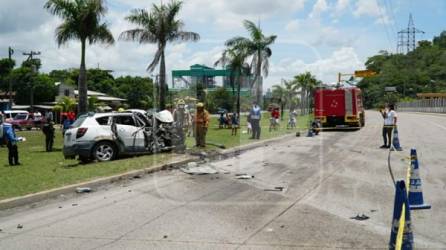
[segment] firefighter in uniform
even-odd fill
[[[177,106],[173,113],[174,120],[176,124],[177,128],[178,135],[180,138],[180,145],[184,145],[185,143],[185,134],[188,132],[191,121],[190,113],[186,110],[185,105],[185,101],[182,99],[180,99],[177,104]]]
[[[47,122],[44,125],[42,129],[43,134],[44,132],[45,138],[45,147],[47,152],[51,152],[53,151],[54,137],[55,132],[54,123],[51,118],[48,118]]]
[[[204,104],[202,103],[198,103],[196,107],[197,108],[194,120],[196,146],[199,147],[205,147],[206,143],[206,139],[205,139],[209,122],[209,113],[204,108]]]

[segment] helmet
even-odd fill
[[[177,105],[185,105],[185,101],[183,99],[179,99],[177,103]]]
[[[203,108],[204,106],[205,105],[201,102],[197,103],[196,107],[199,108]]]

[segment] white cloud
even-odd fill
[[[378,4],[377,0],[358,0],[356,3],[354,14],[355,17],[367,16],[376,18],[376,23],[379,24],[387,24],[391,23],[391,19],[390,19],[385,7],[383,6],[378,5]]]
[[[338,0],[335,6],[335,11],[337,12],[341,12],[345,10],[349,7],[350,1],[351,0]]]
[[[285,58],[276,63],[272,64],[271,71],[270,70],[272,81],[267,87],[271,87],[273,82],[278,83],[282,77],[283,78],[290,79],[296,75],[308,71],[317,76],[317,78],[326,83],[335,81],[338,73],[340,72],[345,73],[350,73],[363,67],[363,63],[360,61],[355,49],[351,47],[342,47],[332,52],[332,54],[325,58],[319,58],[312,62],[306,62],[300,59],[290,58]]]
[[[326,0],[317,0],[313,7],[312,11],[309,15],[310,18],[319,17],[321,13],[322,13],[328,10],[328,8],[329,8],[327,3]]]

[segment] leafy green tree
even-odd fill
[[[107,44],[113,44],[114,40],[113,36],[109,30],[106,23],[102,23],[101,19],[106,15],[107,9],[103,0],[77,0],[73,1],[65,0],[48,0],[44,6],[50,13],[63,19],[63,23],[56,28],[56,39],[59,46],[65,44],[71,40],[79,40],[81,43],[81,57],[80,72],[78,82],[79,100],[78,113],[81,114],[86,113],[88,108],[87,84],[87,80],[85,60],[86,44],[102,43]]]
[[[75,111],[76,107],[77,104],[75,99],[73,98],[68,97],[64,96],[65,97],[62,97],[60,101],[55,105],[54,110],[58,112],[66,112]]]
[[[309,114],[312,104],[312,100],[313,100],[312,96],[315,89],[320,83],[321,82],[316,79],[316,77],[309,72],[305,72],[294,77],[294,84],[296,84],[296,88],[300,88],[300,92],[301,96],[300,100],[301,104],[301,114]]]
[[[153,108],[154,85],[152,79],[148,78],[138,77],[125,76],[116,78],[115,82],[116,86],[116,96],[127,99],[127,102],[131,108],[137,108],[146,109]]]
[[[275,41],[277,37],[276,35],[266,36],[263,33],[260,27],[256,25],[251,21],[246,20],[242,23],[246,29],[250,33],[250,37],[248,38],[237,36],[225,42],[226,46],[234,48],[238,50],[246,51],[249,56],[252,56],[252,60],[251,65],[254,69],[255,76],[253,80],[253,86],[255,83],[256,93],[256,99],[258,103],[261,103],[262,98],[260,80],[262,76],[262,70],[264,76],[267,77],[269,69],[269,59],[272,55],[272,51],[270,47]]]
[[[221,58],[215,62],[215,65],[221,65],[229,68],[231,73],[230,78],[230,82],[232,89],[234,95],[235,91],[235,87],[237,88],[236,107],[238,116],[240,117],[241,104],[240,99],[240,94],[242,82],[242,78],[244,74],[244,69],[248,66],[246,62],[248,55],[247,50],[242,47],[230,47],[223,51]]]
[[[132,10],[131,14],[125,19],[138,27],[137,28],[125,31],[120,35],[120,39],[134,41],[136,41],[142,44],[145,43],[157,44],[158,49],[152,61],[149,65],[147,69],[149,72],[153,72],[157,65],[159,65],[159,81],[160,89],[159,93],[160,109],[164,109],[166,104],[165,100],[167,93],[166,75],[165,54],[166,47],[169,42],[186,41],[198,41],[200,37],[198,33],[185,31],[183,29],[184,25],[183,21],[177,19],[182,6],[182,2],[173,0],[166,4],[161,3],[160,5],[153,4],[152,8],[150,12],[144,9],[138,9]]]
[[[272,94],[272,98],[278,102],[281,107],[281,118],[283,121],[284,117],[284,111],[287,106],[290,110],[291,109],[291,105],[295,96],[296,96],[298,92],[297,91],[298,85],[294,82],[296,81],[284,81],[284,86],[280,85],[274,85],[273,88]]]
[[[10,78],[9,76],[15,65],[15,61],[11,59],[11,60],[8,58],[3,58],[5,59],[0,59],[0,90],[7,91],[9,90],[9,82]]]

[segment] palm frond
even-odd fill
[[[250,34],[251,39],[255,41],[259,41],[262,40],[263,36],[261,29],[254,23],[252,21],[248,20],[244,20],[243,24],[246,29],[247,29]]]
[[[140,26],[145,27],[149,24],[150,20],[150,17],[148,12],[144,9],[133,9],[132,11],[131,9],[131,14],[125,17],[125,20],[129,21],[130,23],[135,24]]]
[[[53,15],[55,15],[65,19],[70,18],[74,16],[76,12],[76,8],[75,4],[71,1],[67,0],[49,0],[45,3],[44,8],[46,9]]]
[[[195,42],[199,40],[200,39],[200,35],[198,33],[192,32],[183,31],[179,31],[175,34],[173,42],[174,41],[176,40],[179,41],[191,41]]]
[[[114,44],[115,41],[113,36],[109,29],[108,30],[107,24],[103,23],[97,27],[96,28],[93,34],[88,38],[91,45],[92,44],[98,42],[99,42],[110,45]]]
[[[78,39],[80,39],[79,35],[76,29],[75,23],[67,21],[66,21],[57,27],[55,33],[56,41],[59,47],[71,40]]]

